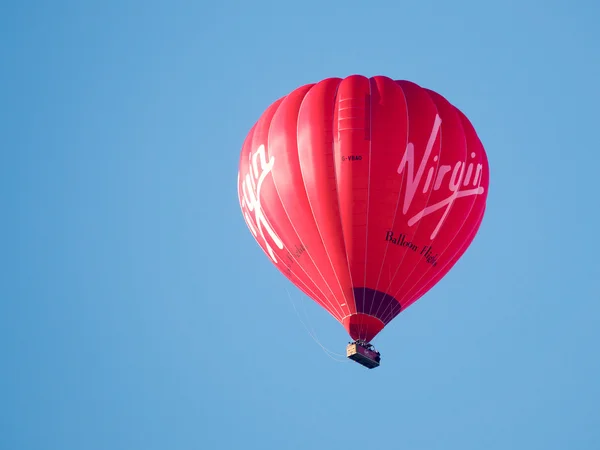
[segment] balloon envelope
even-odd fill
[[[272,104],[262,115],[247,135],[241,153],[238,177],[239,201],[247,226],[272,263],[301,290],[325,309],[343,325],[353,339],[371,340],[395,317],[429,290],[452,268],[474,239],[484,215],[489,179],[488,163],[484,148],[468,118],[439,94],[408,81],[396,81],[384,76],[368,77],[355,75],[345,78],[332,78],[300,87]]]

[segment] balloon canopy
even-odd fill
[[[367,77],[354,75],[344,78],[330,78],[298,88],[269,106],[249,132],[242,147],[238,176],[239,201],[247,226],[272,263],[295,285],[326,310],[345,327],[352,339],[370,341],[401,312],[424,295],[451,269],[473,241],[484,215],[489,181],[488,161],[482,144],[468,118],[439,94],[408,81],[398,81],[383,76]]]

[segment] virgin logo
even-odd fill
[[[436,227],[429,238],[435,238],[447,217],[454,202],[459,198],[482,194],[485,189],[481,186],[482,164],[478,163],[475,168],[472,162],[467,166],[467,161],[458,161],[453,165],[437,165],[438,157],[437,155],[432,158],[433,164],[429,167],[426,178],[423,184],[421,182],[430,159],[431,153],[442,121],[440,117],[436,115],[431,133],[422,159],[415,173],[416,164],[414,154],[414,145],[409,142],[397,171],[401,175],[406,169],[406,187],[402,211],[405,215],[410,208],[416,192],[422,184],[422,193],[426,194],[432,190],[437,191],[444,185],[450,192],[447,198],[425,208],[412,216],[407,222],[410,227],[423,218],[445,207],[445,209]],[[469,157],[475,158],[476,154],[472,152]],[[437,168],[437,174],[435,182],[433,180]],[[446,174],[450,175],[445,182]],[[461,184],[464,189],[460,190]]]
[[[262,144],[254,154],[249,154],[250,162],[248,171],[242,181],[240,202],[244,217],[247,224],[256,239],[260,235],[265,244],[269,256],[275,264],[277,261],[272,248],[265,236],[265,232],[269,235],[271,239],[279,249],[284,249],[283,243],[267,221],[261,203],[260,195],[263,182],[272,169],[274,164],[274,158],[272,155],[267,162],[265,148]],[[239,174],[238,174],[238,187],[240,183]]]

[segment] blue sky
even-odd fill
[[[600,102],[600,4],[590,1],[488,1],[342,2],[67,1],[7,3],[0,14],[1,176],[3,221],[0,330],[3,367],[0,383],[0,448],[10,450],[365,449],[374,447],[415,450],[598,449],[600,445],[600,356],[599,216],[597,107]],[[487,212],[480,233],[459,264],[430,293],[395,319],[376,339],[383,365],[374,371],[330,358],[302,326],[301,319],[328,350],[342,354],[348,339],[342,327],[279,274],[253,240],[239,212],[236,187],[238,155],[248,129],[271,102],[302,84],[355,73],[407,79],[441,93],[468,115],[486,147],[492,172]]]

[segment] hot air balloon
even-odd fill
[[[411,82],[380,76],[370,77],[353,75],[345,78],[330,78],[300,87],[270,105],[250,130],[242,146],[238,176],[238,193],[241,210],[248,228],[270,261],[295,285],[343,325],[353,341],[347,346],[347,356],[370,369],[380,364],[380,355],[369,342],[399,314],[429,291],[456,263],[473,241],[484,216],[489,180],[488,162],[484,148],[468,118],[438,93]]]

